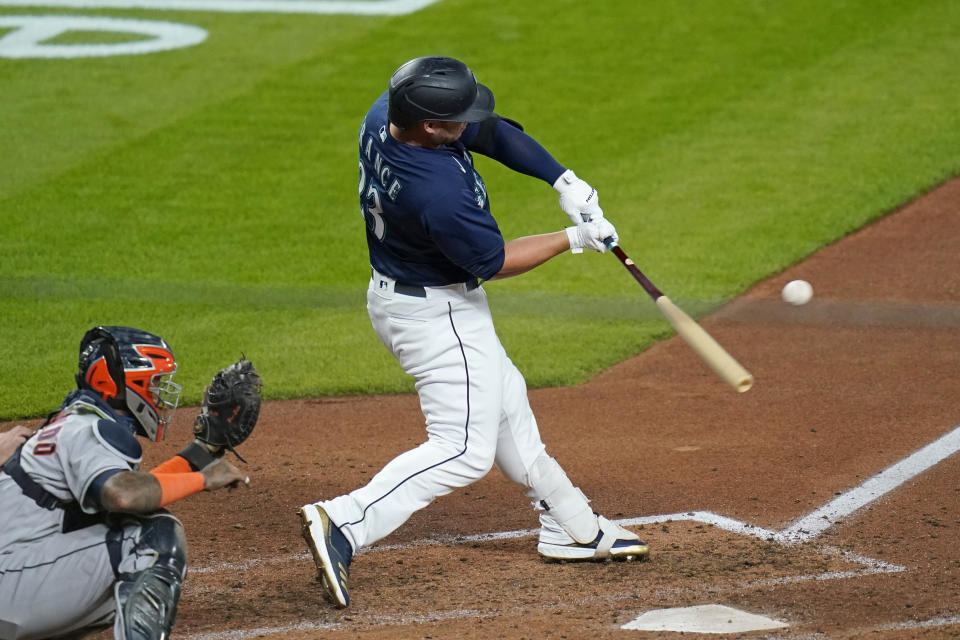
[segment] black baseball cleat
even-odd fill
[[[611,522],[602,516],[598,516],[599,531],[595,539],[589,543],[579,543],[570,537],[565,542],[539,540],[538,553],[546,561],[570,561],[645,560],[649,558],[649,546],[635,534]]]
[[[348,584],[349,580],[349,568],[353,553],[351,545],[336,525],[332,523],[324,509],[315,504],[308,504],[297,510],[302,522],[302,534],[310,549],[318,570],[317,579],[321,581],[332,603],[339,608],[346,608],[349,604]]]

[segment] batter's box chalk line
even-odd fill
[[[960,450],[960,425],[953,430],[872,477],[859,486],[842,493],[823,506],[800,518],[782,531],[774,531],[707,511],[695,511],[621,519],[615,521],[626,527],[682,521],[692,521],[710,525],[731,532],[785,545],[792,545],[813,540],[821,533],[853,513],[885,495]],[[869,575],[904,572],[906,567],[822,544],[815,551],[827,556],[836,557],[861,567],[857,570],[781,577],[743,582],[732,588],[747,589],[817,581],[848,579]],[[376,553],[426,546],[455,545],[533,537],[539,533],[539,529],[525,529],[463,536],[445,536],[419,540],[408,543],[373,546],[362,553]],[[286,626],[206,633],[186,636],[187,640],[236,640],[299,631],[342,629],[342,624],[300,621]],[[251,559],[238,563],[221,563],[189,569],[191,573],[198,574],[242,571],[251,567],[309,560],[309,552]],[[422,618],[382,616],[366,622],[383,626],[428,622],[440,619],[456,619],[478,617],[478,611],[459,610],[433,613]],[[960,616],[929,621],[929,626],[959,623]]]

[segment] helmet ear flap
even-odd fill
[[[78,388],[92,388],[86,377],[90,369],[99,358],[103,358],[110,378],[113,382],[117,393],[112,397],[106,399],[109,404],[115,408],[125,408],[125,399],[126,381],[123,363],[120,354],[120,349],[114,336],[101,325],[88,330],[81,341],[78,368],[76,379]]]

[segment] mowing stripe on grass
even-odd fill
[[[151,281],[147,287],[141,279],[111,278],[77,278],[38,275],[0,278],[0,298],[78,300],[113,300],[151,302],[159,298],[171,303],[196,304],[206,307],[224,307],[332,309],[345,310],[363,308],[366,301],[364,283],[360,282],[355,286],[319,286],[259,285],[224,282],[169,282]],[[548,292],[503,292],[487,291],[498,314],[530,314],[540,317],[550,316],[650,320],[662,321],[662,317],[655,307],[644,298],[606,298]],[[696,317],[709,308],[709,302],[684,301],[685,308]]]

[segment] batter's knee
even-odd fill
[[[494,464],[496,451],[495,447],[475,445],[472,446],[468,444],[463,456],[463,462],[469,470],[472,476],[473,480],[477,480],[485,476],[492,468]]]
[[[494,465],[496,450],[496,442],[487,442],[484,438],[467,436],[464,440],[462,434],[458,440],[435,434],[430,434],[429,442],[423,445],[429,452],[430,458],[444,460],[443,469],[454,471],[461,479],[460,486],[464,486],[485,476]]]

